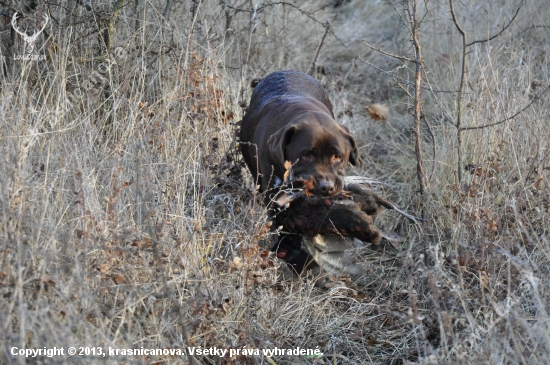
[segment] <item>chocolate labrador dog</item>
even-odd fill
[[[260,184],[260,189],[264,192],[280,185],[284,181],[285,161],[292,162],[292,173],[295,179],[309,182],[313,184],[311,191],[314,195],[330,196],[340,193],[343,187],[343,178],[348,162],[357,165],[359,161],[357,146],[355,141],[346,128],[335,121],[331,104],[322,86],[313,78],[304,73],[293,71],[273,72],[259,82],[255,88],[251,100],[249,109],[242,120],[240,137],[242,154],[253,176]]]
[[[273,72],[259,82],[254,89],[249,108],[241,123],[240,141],[242,154],[253,176],[260,184],[261,191],[266,192],[281,185],[285,178],[285,161],[292,163],[292,175],[295,180],[307,181],[309,192],[315,195],[324,196],[339,194],[343,188],[343,179],[348,162],[357,165],[359,161],[357,146],[355,141],[346,128],[335,121],[331,104],[322,86],[313,78],[303,73],[294,71]],[[317,265],[308,254],[301,248],[302,236],[298,234],[286,234],[280,234],[272,250],[277,252],[277,256],[287,262],[298,274]],[[273,194],[266,194],[265,203],[270,204]]]

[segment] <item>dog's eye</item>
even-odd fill
[[[313,155],[312,152],[306,152],[302,153],[301,157],[306,160],[310,160],[313,159]]]
[[[342,161],[343,157],[342,155],[334,155],[333,157],[333,161],[335,162],[339,162]]]

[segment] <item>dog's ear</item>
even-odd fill
[[[286,146],[289,142],[292,136],[298,127],[295,125],[287,125],[286,127],[282,128],[272,135],[270,137],[268,141],[268,146],[272,156],[280,166],[284,166],[285,160],[284,151]]]
[[[352,165],[356,166],[360,166],[361,165],[361,161],[359,155],[357,145],[354,139],[351,135],[348,128],[346,126],[342,125],[341,126],[345,131],[347,135],[346,136],[351,147],[349,161]]]
[[[349,135],[348,140],[350,144],[351,148],[350,153],[349,162],[355,166],[360,166],[361,164],[360,156],[359,155],[357,145],[354,139],[351,135]]]

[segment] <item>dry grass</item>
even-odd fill
[[[167,22],[160,16],[166,2],[147,2],[146,28],[136,32],[132,3],[122,8],[116,26],[117,56],[107,63],[96,27],[109,17],[112,2],[98,2],[95,17],[78,4],[71,19],[66,12],[74,3],[48,6],[53,19],[44,49],[48,59],[36,62],[8,60],[0,88],[0,321],[1,363],[23,363],[23,358],[11,356],[10,347],[27,348],[97,346],[120,348],[185,348],[192,346],[227,348],[320,348],[325,356],[317,359],[297,356],[219,358],[211,356],[195,357],[198,363],[353,364],[550,364],[549,294],[550,220],[549,208],[550,130],[548,122],[549,96],[545,96],[513,120],[495,127],[464,132],[465,179],[456,181],[456,128],[448,121],[456,117],[456,93],[424,91],[424,111],[433,131],[435,146],[426,130],[425,149],[428,194],[421,199],[416,191],[411,109],[411,69],[364,46],[361,39],[397,55],[412,51],[399,3],[354,0],[335,8],[327,2],[260,2],[256,8],[246,1],[193,2],[174,3]],[[338,277],[317,288],[314,278],[284,279],[281,264],[266,254],[271,239],[265,228],[266,217],[236,148],[235,124],[245,112],[239,104],[250,99],[249,81],[278,69],[308,70],[322,37],[324,22],[330,19],[335,36],[329,33],[320,53],[316,75],[329,92],[338,120],[347,125],[359,143],[364,166],[352,172],[385,182],[376,188],[399,206],[417,214],[424,208],[426,220],[423,233],[394,212],[384,212],[377,225],[404,238],[400,248],[388,243],[380,250],[361,252],[367,273],[356,283]],[[517,20],[503,35],[487,44],[474,46],[469,56],[464,120],[467,127],[500,121],[520,109],[547,87],[549,78],[549,11],[542,0],[524,5]],[[421,32],[429,83],[434,90],[458,90],[460,65],[460,38],[450,19],[447,2],[431,3]],[[481,5],[473,0],[456,5],[460,18],[473,39],[495,33],[513,15],[517,1],[496,1]],[[85,356],[30,359],[32,363],[188,363],[190,358],[165,356],[123,356],[104,358]],[[387,103],[391,108],[386,122],[372,121],[365,108],[374,103]],[[21,38],[9,49],[7,24],[1,30],[3,56],[24,52]]]

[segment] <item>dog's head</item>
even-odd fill
[[[297,122],[289,124],[271,136],[268,142],[271,155],[279,166],[284,166],[285,161],[292,161],[292,174],[295,180],[309,181],[313,183],[313,188],[312,192],[316,195],[335,195],[341,192],[343,188],[343,179],[348,162],[357,166],[360,162],[356,142],[345,127],[331,119],[331,123],[320,123],[318,117],[314,118],[309,117]]]

